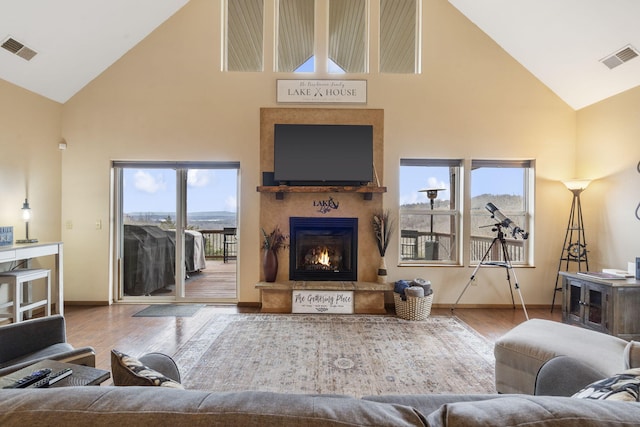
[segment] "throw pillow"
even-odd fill
[[[630,341],[625,348],[624,354],[624,358],[625,368],[626,369],[640,368],[640,342],[634,341]]]
[[[629,401],[636,402],[640,401],[640,369],[631,369],[609,378],[597,381],[587,386],[571,397],[586,399],[607,400]]]
[[[119,386],[155,386],[168,387],[180,389],[185,388],[179,383],[148,367],[143,364],[136,358],[115,350],[111,350],[111,367],[114,385]]]

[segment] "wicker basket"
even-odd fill
[[[402,300],[400,294],[394,292],[395,312],[401,318],[407,320],[426,320],[430,314],[433,300],[433,293],[426,297],[407,297],[406,301]]]

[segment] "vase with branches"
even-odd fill
[[[394,230],[395,222],[391,216],[389,210],[385,210],[376,213],[373,215],[372,222],[373,229],[379,253],[381,257],[380,264],[378,270],[378,282],[386,282],[387,271],[386,267],[385,256],[387,248]]]
[[[269,234],[263,228],[261,229],[263,238],[262,243],[262,248],[264,249],[263,268],[264,277],[266,282],[275,282],[278,269],[278,262],[277,255],[279,251],[287,246],[286,241],[287,237],[283,234],[277,225]]]

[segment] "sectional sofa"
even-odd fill
[[[619,402],[543,396],[513,395],[450,395],[376,396],[359,399],[350,397],[283,394],[253,391],[220,393],[190,390],[179,390],[161,387],[107,387],[71,387],[54,389],[0,390],[0,425],[7,427],[70,425],[112,426],[116,425],[192,427],[199,426],[259,426],[263,427],[276,426],[495,426],[636,426],[640,420],[640,403]]]

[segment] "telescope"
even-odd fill
[[[492,217],[498,219],[500,222],[500,226],[507,228],[509,228],[514,239],[516,239],[519,234],[524,241],[528,238],[529,234],[517,225],[510,219],[500,212],[500,210],[492,203],[487,203],[486,208],[492,215]]]

